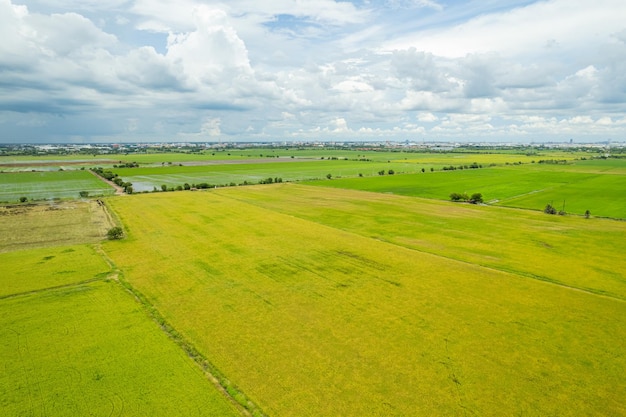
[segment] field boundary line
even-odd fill
[[[109,272],[106,276],[102,277],[96,277],[85,280],[72,283],[65,284],[42,288],[39,289],[4,295],[0,295],[0,300],[3,300],[23,296],[31,295],[48,291],[66,288],[78,286],[94,282],[101,281],[105,281],[112,278],[113,273]]]
[[[244,203],[273,213],[295,218],[325,227],[337,230],[351,235],[358,236],[362,238],[371,239],[411,251],[449,260],[489,270],[495,271],[517,277],[529,279],[557,286],[569,290],[585,293],[591,295],[610,299],[621,302],[626,302],[626,296],[617,295],[587,288],[582,288],[565,284],[549,278],[514,270],[485,265],[478,263],[474,263],[461,259],[436,253],[409,247],[383,238],[366,236],[355,232],[326,224],[292,214],[273,210],[251,201],[234,197],[223,193],[218,194],[222,197]],[[502,206],[507,209],[517,210],[517,208]]]
[[[620,296],[616,294],[609,294],[600,290],[595,290],[587,288],[583,288],[570,285],[549,278],[514,270],[485,265],[478,263],[474,263],[461,259],[426,251],[408,247],[394,242],[379,238],[373,238],[379,241],[388,244],[403,248],[408,250],[458,262],[469,265],[510,275],[533,280],[557,286],[569,290],[580,292],[591,295],[609,299],[621,302],[626,302],[626,297]],[[358,234],[354,233],[358,236],[364,236]],[[343,229],[337,229],[343,231]]]
[[[143,308],[150,319],[157,324],[167,337],[186,353],[218,391],[222,393],[242,415],[250,417],[266,417],[267,415],[237,387],[228,380],[199,350],[171,325],[166,320],[156,307],[151,303],[146,296],[124,279],[124,273],[114,262],[100,245],[97,245],[96,250],[102,257],[112,270],[108,277],[119,285],[137,301]]]
[[[159,311],[143,294],[124,279],[122,271],[116,268],[119,277],[115,281],[132,296],[144,309],[149,318],[156,323],[159,327],[167,336],[171,340],[188,355],[191,360],[199,367],[202,372],[218,391],[222,393],[237,409],[242,415],[252,417],[268,417],[265,413],[236,386],[229,381],[199,350],[171,325],[164,318]]]

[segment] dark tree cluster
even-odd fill
[[[560,210],[558,210],[551,204],[547,204],[544,209],[544,213],[554,215],[558,214],[559,215],[566,215],[566,211],[565,213],[564,209]]]
[[[124,189],[124,190],[128,195],[133,193],[132,183],[126,182],[115,173],[109,170],[105,170],[100,167],[98,167],[91,170],[96,173],[96,174],[105,179],[112,182],[118,186]]]
[[[114,227],[110,229],[109,229],[107,233],[107,236],[109,240],[117,240],[123,238],[124,234],[122,228],[120,227]]]
[[[474,193],[470,196],[466,193],[451,193],[450,196],[451,201],[458,202],[468,202],[472,204],[476,204],[483,203],[483,198],[481,193]]]

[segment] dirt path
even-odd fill
[[[124,193],[124,189],[111,181],[105,179],[101,177],[94,172],[90,170],[89,171],[90,173],[103,182],[109,185],[115,189],[115,195],[127,195]]]

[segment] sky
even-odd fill
[[[449,0],[230,0],[226,1],[198,0],[0,0],[0,143],[208,142],[297,141],[378,141],[539,142],[572,140],[576,142],[626,141],[626,2],[622,0]]]

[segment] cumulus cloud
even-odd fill
[[[224,72],[234,72],[252,73],[248,60],[246,47],[233,28],[228,22],[227,14],[223,11],[202,6],[195,9],[193,14],[195,25],[195,30],[191,32],[172,34],[168,37],[167,52],[167,59],[176,65],[180,66],[190,81],[201,85],[206,82],[213,83],[220,80]]]
[[[150,0],[105,2],[66,0],[31,0],[20,6],[9,0],[0,0],[0,122],[3,128],[0,142],[21,138],[72,138],[124,140],[224,138],[254,140],[289,138],[401,138],[523,138],[530,141],[536,136],[622,137],[626,131],[626,26],[620,17],[626,13],[626,4],[616,0],[581,1],[550,0],[515,3],[491,9],[489,4],[446,4],[428,0],[391,0],[387,2],[361,2],[276,0],[272,2],[189,0],[172,3]]]

